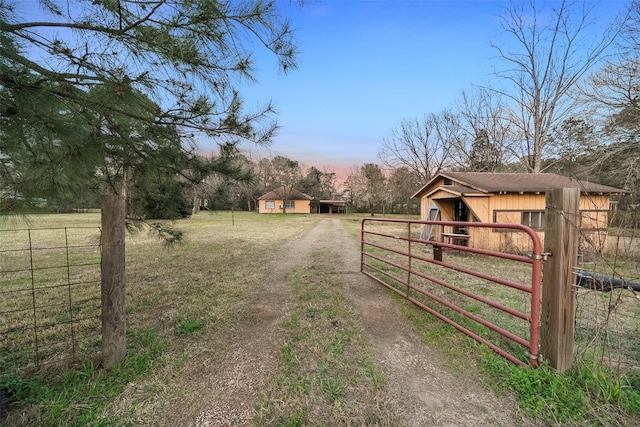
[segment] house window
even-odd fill
[[[523,211],[521,217],[521,224],[528,226],[535,230],[543,230],[545,227],[545,218],[544,211]]]
[[[275,201],[265,201],[265,209],[274,209],[275,207]]]
[[[288,200],[284,202],[285,209],[295,209],[295,200]]]

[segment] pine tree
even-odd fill
[[[128,179],[149,173],[152,167],[168,176],[169,170],[183,179],[197,179],[215,169],[215,165],[205,165],[196,155],[196,138],[208,137],[223,145],[235,145],[244,140],[263,143],[269,140],[276,128],[271,104],[255,112],[245,112],[237,87],[239,83],[255,80],[251,51],[257,41],[276,56],[282,72],[295,67],[295,47],[288,21],[280,15],[275,3],[262,1],[154,0],[143,2],[133,0],[73,1],[40,0],[41,15],[33,15],[34,5],[6,0],[0,2],[0,195],[6,201],[0,206],[11,208],[9,200],[27,200],[36,196],[62,200],[84,191],[88,184],[98,181],[102,192],[119,193],[126,191]]]

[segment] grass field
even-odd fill
[[[198,390],[192,386],[200,372],[194,364],[214,365],[225,359],[225,353],[247,326],[255,309],[249,303],[250,297],[264,287],[265,268],[285,256],[285,245],[316,225],[319,217],[311,215],[260,215],[241,212],[204,212],[174,224],[185,232],[186,240],[180,244],[167,246],[145,231],[127,236],[127,330],[129,349],[126,361],[111,371],[101,370],[93,356],[71,369],[53,364],[28,376],[21,365],[14,355],[20,352],[20,341],[12,340],[12,347],[0,348],[0,387],[9,392],[9,416],[2,423],[8,425],[76,426],[153,425],[170,399],[192,402],[198,398]],[[349,419],[364,425],[393,425],[394,410],[385,403],[373,404],[386,380],[371,356],[371,351],[331,271],[335,269],[335,253],[327,251],[312,253],[315,268],[290,270],[285,279],[292,292],[292,304],[282,326],[281,348],[268,394],[262,395],[254,408],[253,425],[302,425],[309,402],[322,402],[312,405],[323,425],[346,425]],[[439,349],[459,372],[481,365],[489,366],[487,383],[506,385],[510,381],[530,384],[520,394],[533,393],[535,403],[547,398],[534,384],[539,383],[548,388],[547,377],[505,378],[517,371],[481,351],[472,343],[399,299],[399,305],[430,345]],[[13,225],[19,228],[90,227],[81,241],[95,243],[95,229],[101,224],[98,212],[84,214],[31,216],[29,224]],[[361,215],[340,218],[353,238],[359,238]],[[611,396],[622,399],[620,392],[610,388],[601,392],[611,394],[601,408],[610,408]],[[616,301],[612,295],[600,296],[598,310]],[[637,421],[636,413],[616,415],[614,421],[625,420]],[[44,238],[52,244],[60,240],[58,234]],[[0,282],[0,291],[16,284]],[[310,292],[304,284],[312,283],[316,292]],[[50,255],[55,264],[61,263],[57,255]],[[479,358],[472,363],[468,358],[472,353]],[[638,346],[628,345],[631,352],[638,352]],[[582,422],[574,425],[608,425]],[[65,317],[58,313],[56,321],[63,322]],[[466,259],[471,267],[476,260]],[[100,314],[94,306],[95,319]],[[637,342],[634,335],[627,342]],[[601,382],[591,386],[603,388]],[[356,407],[348,402],[361,402]]]
[[[187,357],[194,357],[211,347],[203,337],[222,331],[230,337],[247,314],[246,296],[261,279],[265,263],[280,255],[283,244],[314,224],[315,219],[303,216],[287,219],[287,226],[282,228],[283,216],[259,216],[252,213],[235,213],[232,221],[231,213],[204,212],[201,214],[174,224],[187,234],[184,243],[168,247],[144,231],[127,236],[127,270],[126,277],[127,327],[131,354],[142,358],[133,369],[142,377],[146,376],[159,365],[180,369]],[[28,408],[29,424],[38,425],[84,425],[87,408],[106,406],[110,396],[123,390],[127,383],[112,386],[113,390],[102,399],[84,400],[82,389],[66,403],[60,401],[60,406],[69,405],[59,412],[49,410],[46,394],[55,392],[47,387],[32,387],[35,383],[42,384],[54,377],[65,378],[65,370],[48,369],[39,376],[23,380],[14,375],[18,341],[11,340],[12,348],[5,347],[0,355],[0,367],[4,376],[2,388],[10,388],[15,397],[22,398],[29,390],[43,393],[45,401]],[[99,213],[86,214],[30,216],[27,223],[13,226],[35,228],[70,227],[98,227],[100,223]],[[99,304],[92,313],[99,329]],[[59,243],[59,236],[54,236],[46,244]],[[101,377],[92,368],[86,375]],[[51,312],[52,321],[61,314]],[[63,379],[56,386],[65,387]],[[13,285],[1,284],[2,289]],[[23,358],[29,358],[29,350]],[[150,386],[149,393],[156,386]]]

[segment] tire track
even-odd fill
[[[249,328],[245,329],[225,359],[219,365],[228,368],[206,374],[211,378],[202,392],[206,395],[207,408],[200,411],[192,425],[199,427],[248,426],[252,425],[254,403],[259,399],[260,393],[270,379],[271,373],[277,369],[277,362],[283,339],[278,327],[289,314],[291,295],[291,288],[287,283],[288,275],[295,270],[310,264],[310,256],[313,251],[324,238],[328,224],[324,221],[319,221],[315,227],[294,241],[288,243],[284,252],[286,256],[270,261],[265,267],[265,275],[264,286],[255,289],[250,296],[249,306],[252,317]]]

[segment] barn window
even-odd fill
[[[295,209],[295,200],[288,200],[286,201],[285,202],[285,209]]]
[[[274,209],[275,207],[275,201],[266,201],[265,204],[265,208],[268,209]]]
[[[545,227],[545,218],[544,211],[523,211],[521,217],[521,224],[528,226],[535,230],[543,230]]]

